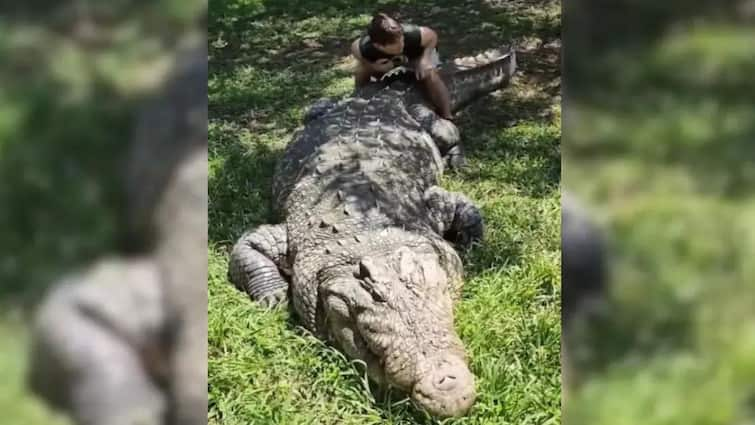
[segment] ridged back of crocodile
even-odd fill
[[[403,174],[414,181],[425,183],[436,180],[442,169],[439,154],[431,138],[407,112],[402,93],[390,88],[384,88],[370,96],[350,98],[342,102],[323,116],[310,122],[294,136],[278,166],[273,187],[275,205],[281,219],[287,215],[288,198],[299,181],[309,176],[317,176],[317,181],[324,186],[323,190],[328,190],[327,182],[334,179],[341,181],[350,179],[353,184],[370,178],[376,185]],[[390,176],[380,176],[381,170],[388,172]]]

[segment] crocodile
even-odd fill
[[[405,393],[422,409],[437,417],[462,417],[476,401],[475,379],[469,368],[467,354],[454,328],[453,306],[463,286],[462,252],[482,240],[484,224],[479,208],[465,195],[440,188],[439,180],[445,168],[464,164],[459,132],[455,125],[435,114],[409,72],[366,85],[343,100],[321,99],[311,106],[278,165],[273,179],[273,204],[281,223],[260,225],[243,233],[230,252],[228,279],[257,302],[268,307],[290,303],[305,328],[343,351],[349,358],[365,362],[367,375],[382,388],[396,388]],[[501,48],[448,62],[438,70],[450,91],[452,112],[508,84],[517,67],[514,50]]]

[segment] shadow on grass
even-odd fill
[[[556,125],[543,127],[543,122],[555,122],[552,116],[554,99],[547,95],[539,93],[529,97],[517,96],[518,87],[512,87],[502,92],[502,96],[495,97],[488,101],[473,105],[461,115],[458,123],[462,132],[463,142],[468,158],[479,163],[478,167],[460,174],[461,179],[472,185],[481,179],[499,182],[512,187],[518,192],[528,196],[540,198],[548,196],[560,187],[561,175],[561,149],[560,126]]]
[[[272,178],[275,166],[282,153],[262,143],[256,143],[249,147],[237,142],[219,143],[211,136],[213,143],[209,146],[213,154],[210,160],[210,175],[208,183],[209,198],[212,206],[209,210],[209,241],[230,247],[242,233],[252,227],[263,224],[276,222],[271,207],[272,198],[271,194]]]

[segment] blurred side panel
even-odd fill
[[[562,238],[564,265],[564,303],[576,308],[564,324],[564,416],[566,424],[751,424],[755,419],[755,275],[751,259],[755,257],[755,40],[755,2],[748,0],[695,1],[634,1],[572,0],[564,2],[564,35],[563,182],[578,205],[582,231],[564,229]],[[566,264],[584,260],[595,269],[604,267],[599,291],[588,291],[595,282],[577,274],[567,275]],[[575,243],[574,235],[589,235],[602,243],[598,257],[584,249],[597,245]]]
[[[163,423],[206,424],[207,120],[206,1],[121,1],[111,2],[81,1],[32,1],[0,6],[0,193],[0,339],[0,376],[5,385],[0,400],[12,423],[151,424]]]

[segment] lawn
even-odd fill
[[[487,225],[484,243],[464,258],[467,275],[462,299],[456,310],[456,326],[471,356],[471,367],[478,379],[478,399],[469,416],[447,423],[472,424],[560,424],[560,118],[560,3],[556,1],[533,2],[383,1],[377,2],[302,0],[290,2],[225,0],[212,2],[209,23],[210,62],[209,101],[210,196],[209,273],[209,419],[211,424],[428,424],[436,422],[400,396],[381,394],[370,387],[361,367],[307,333],[286,308],[265,312],[226,281],[228,250],[245,229],[272,221],[270,193],[273,169],[308,104],[321,96],[346,96],[354,87],[349,73],[348,42],[360,34],[376,6],[413,22],[432,26],[441,34],[440,54],[447,58],[515,42],[522,51],[514,85],[464,110],[458,117],[470,165],[465,171],[445,176],[444,187],[468,194],[482,209]]]

